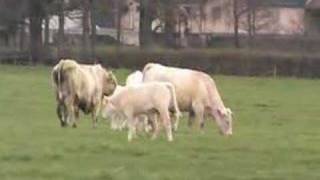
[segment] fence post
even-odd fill
[[[274,64],[273,69],[273,77],[276,78],[277,76],[277,66],[278,65]]]

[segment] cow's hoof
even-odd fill
[[[64,124],[61,124],[60,127],[62,128],[66,128],[68,126]]]
[[[73,128],[77,128],[77,125],[75,124],[72,125]]]

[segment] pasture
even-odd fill
[[[311,80],[288,78],[273,79],[265,78],[221,76],[215,76],[216,82],[226,105],[231,107],[234,113],[234,136],[226,138],[219,135],[216,125],[211,121],[206,121],[205,132],[201,133],[195,128],[191,129],[187,127],[186,119],[182,119],[178,132],[174,134],[174,143],[167,142],[163,132],[159,138],[153,141],[148,136],[143,134],[131,143],[127,143],[127,132],[121,132],[111,131],[107,122],[100,119],[97,129],[92,129],[90,118],[82,115],[77,129],[67,128],[60,128],[55,111],[55,100],[51,86],[50,75],[51,67],[24,67],[1,65],[0,70],[0,180],[28,179],[32,180],[55,179],[89,179],[184,180],[188,179],[192,180],[255,179],[263,180],[306,179],[320,179],[320,80]],[[115,70],[117,78],[122,84],[129,70]]]

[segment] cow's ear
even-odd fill
[[[225,111],[220,109],[217,110],[217,111],[220,117],[225,117],[226,115]]]
[[[230,108],[226,108],[226,110],[227,114],[232,115],[233,113]]]

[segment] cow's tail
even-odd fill
[[[61,65],[60,63],[58,64],[54,67],[52,71],[52,75],[53,85],[56,90],[57,96],[57,97],[60,101],[62,98],[61,83],[62,83],[61,80]]]
[[[155,63],[149,63],[145,65],[142,72],[143,76],[142,81],[144,82],[146,79],[145,80],[146,76],[147,71],[149,71],[152,67],[154,64]]]
[[[63,98],[62,84],[63,82],[61,81],[65,81],[66,73],[73,70],[77,67],[77,63],[74,61],[68,60],[64,60],[62,59],[53,69],[52,74],[54,83],[57,90],[57,98],[61,101]]]
[[[176,119],[179,119],[181,117],[181,113],[178,105],[177,100],[175,88],[171,83],[166,83],[166,85],[170,91],[171,95],[174,108]]]

